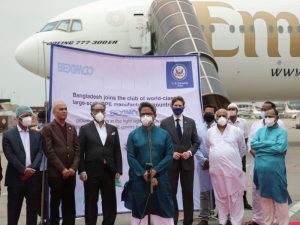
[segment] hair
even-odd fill
[[[171,106],[173,106],[173,105],[176,101],[180,101],[184,104],[182,105],[185,106],[185,102],[183,98],[184,97],[178,96],[174,96],[176,97],[173,97],[171,102]]]
[[[276,104],[270,101],[265,101],[264,104],[270,104],[272,109],[276,109]]]
[[[46,114],[44,110],[42,111],[40,111],[37,115],[38,119],[45,120],[46,118]]]
[[[215,113],[217,111],[217,107],[215,105],[209,104],[207,104],[203,106],[203,110],[204,112],[206,108],[213,108]]]
[[[142,108],[147,107],[149,107],[153,112],[154,113],[156,114],[156,107],[152,104],[148,102],[141,102],[138,109],[139,113],[141,112]]]
[[[272,108],[267,111],[273,111],[278,118],[279,114],[279,113],[277,109],[276,108]]]
[[[104,112],[106,108],[106,106],[104,102],[93,102],[91,106],[91,111],[93,111],[94,107],[97,105],[102,105],[104,108]]]

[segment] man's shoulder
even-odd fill
[[[17,127],[15,126],[13,127],[12,127],[7,130],[3,132],[3,137],[12,135],[13,134],[17,131]]]
[[[113,130],[117,130],[117,127],[114,125],[107,123],[106,122],[106,126],[111,129]]]
[[[173,118],[173,116],[168,116],[170,117],[167,117],[162,120],[161,119],[161,123],[164,123],[172,120]]]

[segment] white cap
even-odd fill
[[[230,103],[227,108],[229,109],[230,108],[234,108],[238,109],[238,108],[237,104],[233,103]]]

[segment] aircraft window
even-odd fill
[[[268,31],[269,33],[273,33],[274,29],[272,25],[269,25],[268,27]]]
[[[67,31],[68,31],[69,26],[70,22],[70,20],[63,20],[63,22],[62,20],[56,29],[58,30]]]
[[[283,33],[283,26],[279,25],[281,26],[278,26],[278,31],[279,33]]]
[[[293,29],[293,27],[292,26],[288,26],[287,31],[288,29],[288,33],[292,33]]]
[[[235,28],[234,25],[230,25],[229,28],[230,32],[233,33],[235,32]]]
[[[249,31],[252,33],[255,33],[255,29],[254,25],[252,25],[249,27]]]
[[[240,25],[239,27],[239,31],[242,33],[244,33],[244,25]]]
[[[41,32],[45,32],[54,30],[56,26],[58,23],[58,21],[54,21],[56,22],[51,22],[47,24],[42,28]]]
[[[82,24],[80,20],[73,20],[71,30],[71,32],[81,31],[82,29]]]
[[[210,25],[209,28],[210,32],[213,33],[215,32],[215,26],[214,25]]]

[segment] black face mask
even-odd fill
[[[214,114],[206,113],[204,113],[203,117],[205,122],[209,123],[213,121],[214,119]]]

